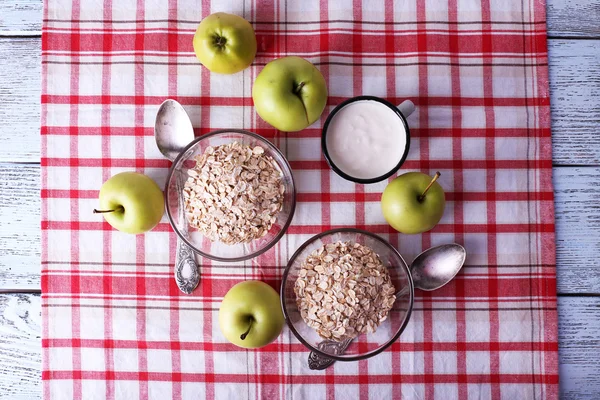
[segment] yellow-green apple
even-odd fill
[[[196,55],[200,62],[212,72],[224,74],[231,74],[241,71],[249,66],[255,58],[257,47],[257,42],[252,25],[241,16],[219,12],[210,15],[202,20],[197,29],[193,39],[193,47]]]
[[[269,285],[260,281],[244,281],[233,286],[224,297],[219,310],[219,326],[226,339],[237,346],[245,348],[257,348],[265,346],[275,340],[283,330],[284,318],[281,307],[279,294]]]
[[[391,226],[398,231],[407,234],[421,233],[430,230],[439,222],[443,215],[445,207],[445,195],[443,189],[436,181],[440,175],[438,171],[434,178],[419,172],[410,172],[399,176],[387,185],[382,194],[381,205],[384,217]]]
[[[134,234],[142,233],[150,230],[158,224],[164,214],[164,198],[163,193],[154,180],[145,175],[134,172],[124,172],[115,175],[109,179],[102,185],[99,195],[99,209],[95,209],[93,213],[102,213],[107,222],[116,229],[123,232]]]
[[[252,93],[255,108],[261,118],[279,130],[289,132],[302,130],[318,120],[326,105],[328,92],[324,77],[312,63],[300,57],[291,56],[270,61],[259,74],[254,83]]]

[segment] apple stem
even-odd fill
[[[99,213],[103,213],[118,212],[122,212],[124,211],[124,207],[122,206],[118,206],[117,208],[110,210],[100,210],[94,209],[93,212],[94,214]]]
[[[244,333],[240,335],[240,339],[244,341],[250,331],[251,328],[254,321],[254,319],[252,318],[250,318],[250,323],[248,328]]]
[[[418,201],[421,202],[424,200],[426,194],[430,188],[436,181],[440,176],[441,175],[439,171],[435,173],[435,175],[431,181],[420,196],[418,197]]]
[[[224,37],[220,36],[215,36],[215,40],[214,43],[219,47],[223,47],[225,45],[226,41],[226,39]]]
[[[295,94],[299,94],[303,87],[304,87],[305,83],[306,82],[300,82],[296,88],[295,88],[294,92]]]

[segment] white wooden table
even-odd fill
[[[600,26],[600,0],[547,0],[553,147],[555,197],[556,211],[561,397],[567,399],[600,399]],[[41,397],[40,237],[40,159],[39,138],[42,0],[0,0],[0,398],[32,399]]]

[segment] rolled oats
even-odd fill
[[[236,142],[207,148],[203,154],[196,157],[196,165],[188,171],[188,177],[183,190],[185,208],[189,224],[199,230],[212,241],[220,241],[226,244],[246,243],[266,235],[276,220],[277,215],[282,209],[285,190],[282,173],[276,161],[260,146],[251,147]]]
[[[373,250],[358,243],[346,242],[336,242],[322,247],[312,252],[302,264],[294,288],[298,307],[303,320],[323,338],[339,341],[355,337],[363,333],[373,333],[386,318],[396,299],[396,291],[392,283],[387,269]]]

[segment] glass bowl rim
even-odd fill
[[[165,206],[167,217],[172,228],[179,238],[191,248],[195,252],[205,257],[215,261],[224,262],[237,262],[249,260],[258,256],[266,252],[279,242],[289,227],[295,214],[296,202],[296,187],[292,169],[287,159],[284,155],[275,145],[265,138],[255,133],[241,129],[220,129],[202,135],[197,137],[193,140],[183,149],[173,161],[166,178],[165,186],[164,190],[165,194]],[[180,161],[186,152],[202,140],[225,133],[235,133],[249,136],[263,143],[282,158],[286,167],[290,172],[289,177],[291,181],[292,190],[290,214],[279,233],[274,237],[270,243],[260,250],[245,256],[237,257],[220,257],[201,251],[188,240],[184,236],[175,225],[174,220],[169,208],[168,191],[169,183],[174,173],[175,167]]]
[[[357,361],[369,358],[379,354],[391,346],[399,337],[403,332],[408,324],[412,313],[414,302],[414,286],[410,270],[406,262],[397,249],[386,240],[375,234],[358,228],[340,228],[336,229],[328,230],[313,236],[304,242],[294,253],[290,258],[283,274],[280,290],[280,302],[286,323],[296,338],[306,347],[311,351],[323,357],[332,359],[338,361]],[[407,314],[402,324],[394,336],[378,349],[370,353],[348,357],[341,357],[325,353],[310,344],[297,332],[289,318],[287,310],[285,306],[284,293],[289,271],[291,267],[291,262],[297,258],[299,254],[307,248],[309,244],[319,239],[337,233],[359,233],[370,237],[382,243],[396,254],[402,262],[402,268],[406,271],[410,288],[409,305]]]

